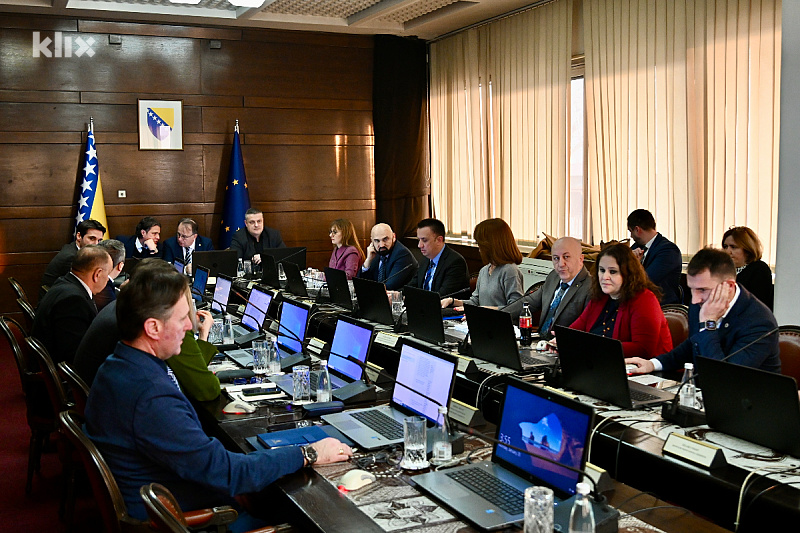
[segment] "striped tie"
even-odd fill
[[[424,281],[423,289],[430,291],[432,290],[432,276],[434,269],[436,265],[434,261],[430,261],[426,274]]]
[[[168,366],[167,367],[167,374],[173,382],[180,392],[181,389],[177,379],[172,369]]]
[[[190,247],[186,247],[185,249],[184,247],[185,257],[185,264],[187,264],[191,263],[192,253],[192,251]]]

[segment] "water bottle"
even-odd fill
[[[530,346],[532,341],[532,315],[528,303],[525,301],[519,319],[519,327],[521,339],[520,342],[522,346]]]
[[[588,496],[590,491],[588,483],[578,483],[576,487],[577,495],[570,514],[568,533],[595,533],[595,522],[591,503]]]
[[[238,260],[237,267],[237,278],[243,278],[245,274],[244,264],[242,259],[241,258]]]
[[[432,464],[443,464],[452,461],[452,445],[450,439],[450,428],[447,415],[447,406],[439,406],[438,410],[439,415],[437,420],[438,424],[434,438],[433,447],[433,456],[431,460]]]
[[[680,405],[685,407],[696,408],[696,386],[694,380],[694,372],[692,363],[685,363],[684,367],[684,371],[682,379],[682,387],[680,393]]]
[[[319,362],[321,366],[317,387],[317,402],[330,402],[332,399],[331,384],[328,366],[328,361],[323,360]]]

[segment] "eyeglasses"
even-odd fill
[[[329,231],[329,235],[332,235],[337,234],[340,232],[336,229],[332,229]]]
[[[177,239],[182,239],[186,240],[191,238],[193,236],[197,234],[195,233],[193,233],[188,235],[184,235],[180,233],[177,233],[176,235]]]

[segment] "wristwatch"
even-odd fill
[[[306,446],[302,446],[301,449],[304,458],[306,462],[306,466],[312,466],[318,459],[318,453],[314,447],[310,445]]]
[[[717,330],[718,326],[717,322],[713,320],[708,320],[704,322],[701,322],[701,328],[704,328],[711,331]]]

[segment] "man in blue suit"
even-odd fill
[[[168,238],[163,245],[163,259],[172,264],[176,259],[185,263],[186,268],[185,272],[188,274],[192,272],[191,265],[194,252],[201,251],[209,251],[214,250],[211,239],[198,235],[198,226],[197,222],[190,218],[182,218],[178,224],[176,236]]]
[[[384,283],[387,290],[399,290],[416,274],[417,262],[410,251],[400,242],[396,240],[396,236],[389,224],[379,223],[374,226],[371,231],[371,242],[367,249],[367,255],[358,277]]]
[[[638,366],[637,374],[662,370],[673,371],[683,368],[685,363],[693,363],[696,355],[719,360],[730,356],[729,362],[780,374],[779,338],[776,319],[772,313],[764,304],[736,282],[736,270],[730,257],[723,251],[711,248],[703,248],[690,260],[687,271],[688,285],[692,294],[692,304],[689,310],[689,338],[671,351],[649,360],[638,358],[625,359],[626,364],[634,364]]]
[[[656,223],[653,216],[648,210],[638,209],[630,213],[627,220],[627,226],[632,239],[636,243],[631,248],[642,263],[648,276],[652,282],[659,286],[662,292],[661,304],[682,303],[679,290],[682,261],[680,249],[673,243],[656,231]]]

